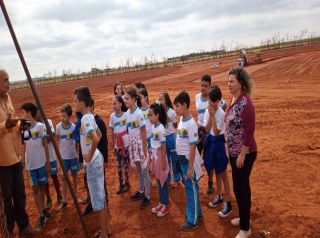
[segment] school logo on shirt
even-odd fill
[[[172,116],[168,116],[168,122],[172,122]]]
[[[178,129],[178,136],[181,138],[188,138],[188,131],[186,129],[182,128],[180,129]]]
[[[142,115],[144,115],[144,119],[149,119],[149,117],[148,112],[146,112]]]
[[[40,131],[32,131],[31,134],[33,139],[36,139],[41,137],[41,135]]]
[[[72,133],[68,132],[70,133],[66,133],[66,139],[69,140],[72,138]]]
[[[130,128],[139,128],[140,123],[138,122],[140,121],[135,120],[131,122],[128,123],[130,124],[128,124]]]
[[[92,143],[92,139],[90,137],[86,137],[85,140],[86,145],[90,145]]]
[[[124,126],[126,123],[126,119],[123,119],[119,121],[119,125],[122,126]]]
[[[158,132],[154,132],[153,135],[153,139],[155,140],[159,140],[160,138],[159,137],[159,133]]]

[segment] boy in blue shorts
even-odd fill
[[[71,121],[72,112],[72,108],[70,104],[66,104],[62,106],[60,111],[61,115],[61,121],[56,127],[56,138],[59,143],[59,148],[61,155],[63,164],[67,172],[71,172],[72,176],[73,188],[77,195],[77,175],[80,169],[77,153],[77,147],[74,139],[72,135],[75,129],[75,125]],[[62,201],[60,205],[56,210],[60,212],[64,210],[67,206],[67,184],[65,178],[63,178],[62,185]]]
[[[80,144],[84,162],[84,167],[86,171],[87,180],[91,202],[94,211],[99,212],[100,231],[94,236],[101,237],[106,237],[112,234],[111,227],[109,223],[104,184],[104,159],[97,147],[101,137],[101,133],[96,123],[94,116],[89,109],[91,105],[91,99],[92,99],[90,91],[88,87],[79,87],[74,92],[74,100],[76,111],[82,113],[80,132]]]
[[[38,209],[39,215],[38,228],[43,229],[47,220],[51,218],[51,214],[44,210],[45,192],[45,187],[48,182],[48,173],[50,170],[50,164],[48,148],[47,144],[47,140],[45,132],[45,128],[44,124],[36,121],[35,118],[37,114],[37,107],[32,103],[24,103],[21,107],[23,118],[28,120],[31,122],[31,126],[28,130],[23,132],[24,142],[24,152],[22,158],[22,160],[30,176],[30,180],[37,209]]]
[[[198,181],[203,175],[201,167],[202,162],[198,151],[196,147],[198,139],[198,129],[197,124],[193,118],[189,111],[190,103],[190,98],[187,92],[184,91],[179,93],[176,97],[174,101],[176,112],[180,117],[180,121],[177,130],[176,149],[180,165],[182,176],[183,182],[185,186],[185,190],[187,199],[186,218],[186,223],[180,226],[183,231],[190,231],[198,228],[198,219],[202,217],[202,210],[200,205],[199,188]]]
[[[50,137],[45,127],[45,132],[47,136],[47,140],[49,155],[50,165],[50,169],[51,167],[49,174],[52,180],[57,196],[57,201],[60,205],[62,201],[62,197],[60,189],[60,185],[58,177],[58,167],[56,158],[56,154]],[[47,210],[51,208],[52,206],[52,200],[50,195],[49,184],[49,182],[46,186],[45,194],[47,199],[46,200],[45,209]],[[39,109],[37,115],[35,119],[39,122],[43,123],[44,125],[43,119],[39,111]],[[47,119],[52,133],[55,134],[55,131],[53,125],[52,121],[53,120]]]

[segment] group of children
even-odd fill
[[[120,83],[115,84],[112,105],[113,112],[109,120],[109,126],[112,135],[113,151],[118,163],[119,187],[116,194],[126,193],[130,188],[129,173],[130,165],[136,168],[139,181],[139,188],[130,198],[134,201],[141,201],[140,208],[144,209],[150,205],[150,185],[158,186],[159,192],[159,202],[151,208],[151,212],[160,218],[169,213],[169,185],[172,179],[172,187],[176,188],[181,181],[184,185],[187,199],[186,222],[181,225],[181,229],[187,231],[197,228],[199,220],[202,216],[198,181],[203,175],[202,169],[203,161],[208,174],[208,194],[213,194],[213,171],[216,171],[217,195],[213,200],[208,202],[208,206],[214,208],[224,203],[223,209],[217,214],[222,217],[228,216],[232,211],[230,200],[230,187],[226,171],[228,162],[225,149],[224,128],[223,129],[226,105],[222,99],[220,87],[211,85],[211,79],[210,75],[204,75],[201,80],[201,92],[196,95],[196,107],[198,114],[198,124],[190,114],[190,95],[184,91],[180,92],[174,99],[173,104],[167,92],[161,92],[155,103],[149,104],[148,92],[144,84],[139,82],[124,91]],[[70,104],[62,105],[61,110],[61,121],[54,129],[50,120],[51,129],[59,143],[59,147],[64,167],[72,173],[74,191],[77,191],[77,174],[80,169],[78,155],[82,155],[92,210],[99,212],[100,229],[94,237],[107,237],[112,233],[108,218],[107,197],[104,167],[104,159],[101,153],[97,148],[102,136],[90,107],[93,101],[89,88],[81,87],[74,90],[74,103],[76,111],[82,115],[78,127],[71,122],[72,108]],[[51,205],[51,201],[48,190],[48,174],[50,174],[57,193],[57,199],[59,203],[58,211],[63,211],[67,204],[67,184],[63,178],[61,194],[57,174],[57,164],[53,147],[37,110],[37,106],[32,103],[26,103],[21,106],[24,118],[30,120],[31,126],[29,130],[24,132],[25,151],[23,160],[30,175],[35,201],[39,214],[39,228],[43,228],[47,220],[52,217],[48,210]],[[222,182],[223,183],[226,197],[222,198]],[[75,140],[76,133],[80,134],[80,141]],[[47,202],[45,205],[45,194],[47,194]]]

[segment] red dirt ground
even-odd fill
[[[320,173],[316,173],[319,167],[320,153],[320,44],[316,45],[261,53],[264,63],[247,67],[254,83],[255,89],[252,96],[256,109],[256,137],[258,145],[258,158],[254,166],[251,178],[252,190],[252,224],[253,237],[258,237],[259,230],[271,231],[270,237],[320,237]],[[116,161],[110,153],[107,175],[113,237],[234,237],[239,229],[231,226],[229,222],[232,218],[237,216],[237,207],[233,195],[232,202],[235,211],[226,219],[219,218],[216,209],[209,209],[206,204],[213,197],[206,194],[207,176],[200,180],[201,201],[204,218],[198,230],[188,233],[181,232],[178,225],[184,222],[185,208],[185,193],[182,185],[175,189],[170,189],[170,214],[164,218],[159,219],[152,215],[149,209],[139,210],[138,203],[130,201],[130,194],[134,192],[138,184],[135,170],[131,169],[131,192],[120,196],[116,195],[118,184]],[[172,99],[182,88],[190,93],[192,99],[191,112],[195,115],[194,97],[199,89],[200,77],[206,73],[210,73],[217,84],[222,88],[224,97],[229,102],[230,96],[226,86],[227,70],[236,65],[236,57],[225,59],[131,73],[100,78],[46,86],[38,88],[47,116],[53,120],[55,124],[59,121],[59,107],[66,102],[72,103],[73,89],[81,85],[86,85],[90,87],[96,101],[97,112],[108,122],[111,111],[112,84],[117,80],[128,86],[138,80],[145,82],[150,94],[151,101],[157,98],[161,91],[168,90]],[[52,210],[54,217],[38,237],[82,237],[81,226],[70,197],[69,206],[62,214]],[[23,102],[33,100],[29,88],[10,92],[17,110]],[[31,190],[26,177],[27,208],[32,224],[36,225],[37,217]],[[91,234],[99,227],[95,215],[92,214],[84,218]],[[158,202],[158,189],[152,189],[152,206]],[[80,192],[80,196],[86,196],[81,173]],[[209,67],[213,63],[219,63],[219,68],[214,71]],[[55,193],[51,183],[51,194],[55,200]],[[231,180],[231,168],[227,169]]]

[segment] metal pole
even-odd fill
[[[49,134],[51,138],[54,149],[63,172],[63,174],[65,178],[70,191],[77,211],[83,228],[84,236],[84,237],[89,238],[89,235],[88,230],[84,221],[78,201],[77,197],[73,189],[67,172],[62,163],[61,155],[59,150],[54,136],[52,132],[48,122],[39,97],[36,89],[33,82],[28,68],[19,44],[17,39],[12,25],[8,14],[3,0],[0,0],[0,5],[8,27],[15,46],[18,54],[26,75],[29,84],[41,114],[44,120],[45,125]]]

